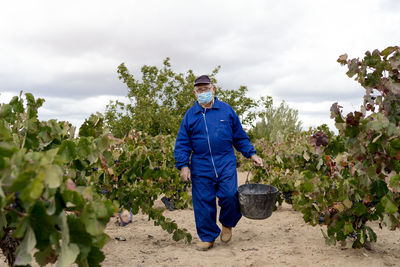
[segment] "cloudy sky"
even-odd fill
[[[333,128],[329,112],[332,102],[339,102],[347,112],[358,109],[362,100],[363,90],[358,84],[345,75],[346,69],[335,62],[340,54],[347,53],[350,58],[363,57],[365,51],[400,44],[400,0],[307,0],[189,1],[166,0],[128,1],[37,1],[3,1],[0,6],[0,103],[6,102],[21,90],[47,99],[39,114],[42,120],[53,118],[69,121],[78,126],[92,113],[103,112],[110,99],[126,100],[127,89],[119,79],[116,70],[118,65],[124,61],[135,77],[140,77],[140,68],[143,64],[161,66],[164,59],[169,56],[174,71],[183,72],[192,69],[198,74],[210,73],[218,64],[222,66],[217,78],[218,84],[227,89],[234,89],[246,84],[250,95],[256,98],[263,95],[271,95],[277,104],[284,99],[291,107],[299,109],[299,116],[305,128],[326,123]]]

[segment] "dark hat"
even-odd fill
[[[212,83],[210,79],[207,75],[203,75],[199,76],[197,79],[196,77],[195,84],[193,85],[197,86],[195,85],[202,84],[210,84]]]

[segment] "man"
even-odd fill
[[[236,159],[233,146],[247,158],[251,158],[256,166],[262,165],[262,159],[256,155],[256,152],[243,128],[235,111],[228,104],[218,100],[215,96],[215,87],[208,76],[202,75],[195,80],[194,91],[197,101],[187,112],[183,118],[175,144],[174,156],[176,161],[176,166],[180,171],[181,180],[185,181],[192,180],[192,195],[196,226],[197,232],[201,241],[197,245],[197,249],[206,250],[213,247],[216,238],[220,235],[221,241],[225,243],[230,241],[232,234],[232,228],[236,226],[241,217],[237,192],[237,182]],[[218,197],[218,204],[221,208],[219,220],[222,225],[222,233],[216,222],[216,197]]]

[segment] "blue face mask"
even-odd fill
[[[213,97],[212,91],[208,91],[210,92],[206,92],[204,93],[198,94],[198,102],[204,104],[208,103],[212,101]]]

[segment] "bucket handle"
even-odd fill
[[[249,179],[248,181],[249,174],[253,171],[254,167],[252,166],[249,171],[247,175],[245,184],[249,184]]]
[[[248,180],[249,175],[255,168],[255,166],[252,166],[249,171],[247,175],[245,184],[250,184],[249,179]],[[271,193],[271,186],[272,185],[268,184],[268,193]]]

